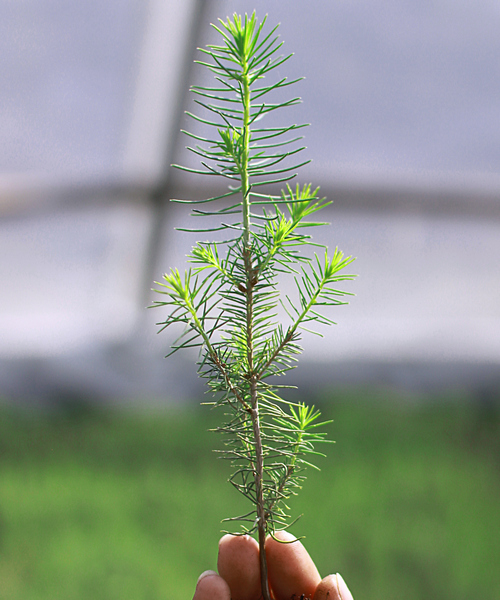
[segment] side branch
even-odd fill
[[[229,374],[220,360],[212,345],[210,343],[207,347],[210,357],[224,379],[228,388],[237,400],[242,406],[247,413],[252,414],[252,409],[248,403],[245,400],[239,391],[234,385],[229,376]]]

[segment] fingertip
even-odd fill
[[[259,546],[256,540],[248,535],[233,535],[227,534],[220,539],[219,546],[219,551],[217,567],[219,573],[229,585],[232,600],[258,600],[261,596],[260,571]]]
[[[234,536],[230,534],[226,534],[220,538],[218,546],[220,552],[221,547],[223,547],[227,544],[232,542],[230,541],[236,536]]]
[[[302,543],[287,531],[277,531],[274,537],[269,537],[266,541],[266,553],[268,564],[270,585],[277,600],[288,600],[294,596],[300,598],[303,593],[306,598],[311,598],[321,580],[318,570]]]
[[[337,572],[336,576],[338,580],[340,593],[341,593],[341,599],[344,600],[353,600],[353,597],[350,591],[341,575]]]
[[[192,600],[231,600],[231,595],[229,587],[222,577],[221,577],[214,571],[204,571],[198,579],[194,595]]]
[[[344,581],[341,575],[337,573],[338,574],[327,575],[319,584],[313,596],[313,600],[353,600],[352,595]]]
[[[215,571],[211,570],[206,570],[200,575],[198,579],[197,584],[205,577],[212,575],[218,575]]]

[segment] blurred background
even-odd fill
[[[303,359],[288,381],[333,419],[330,436],[338,441],[291,507],[305,515],[292,532],[307,536],[307,546],[323,573],[340,570],[358,598],[461,600],[476,595],[484,600],[500,598],[500,398],[500,35],[500,7],[496,1],[338,1],[220,0],[86,0],[23,0],[0,2],[0,252],[0,599],[17,600],[191,597],[198,572],[214,566],[221,518],[238,513],[240,500],[220,485],[228,471],[209,452],[221,442],[204,431],[218,416],[197,409],[205,391],[196,378],[195,355],[177,355],[165,361],[170,334],[155,335],[162,311],[145,309],[155,299],[151,288],[171,266],[180,267],[196,238],[173,230],[189,223],[188,212],[168,199],[204,197],[218,191],[217,183],[171,169],[170,163],[193,164],[179,129],[195,127],[183,113],[193,107],[188,85],[208,80],[202,68],[193,64],[197,48],[218,39],[210,24],[235,12],[267,14],[270,27],[279,22],[285,52],[295,53],[278,74],[307,78],[294,86],[304,102],[284,115],[290,121],[311,123],[305,133],[308,159],[297,181],[312,183],[334,202],[316,239],[358,257],[352,269],[360,275],[348,288],[357,295],[333,316],[338,324],[321,340],[305,338]]]

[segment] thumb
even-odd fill
[[[206,571],[199,576],[193,600],[230,600],[231,596],[228,584],[215,571]]]

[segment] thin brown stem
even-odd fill
[[[245,247],[243,251],[246,276],[246,284],[247,347],[248,375],[250,383],[250,400],[252,408],[251,413],[255,451],[255,465],[254,472],[257,504],[256,509],[260,564],[261,589],[263,600],[270,600],[270,594],[268,581],[267,562],[265,550],[267,519],[264,503],[264,491],[263,487],[264,471],[264,456],[259,418],[258,393],[258,378],[254,372],[253,347],[253,289],[255,285],[255,276],[252,266],[252,256],[250,247]]]
[[[264,506],[263,483],[263,471],[264,467],[262,442],[261,438],[258,410],[257,407],[252,410],[252,419],[254,435],[256,456],[255,474],[257,505],[257,523],[260,561],[260,570],[262,597],[266,600],[270,600],[270,594],[268,582],[268,576],[267,563],[265,551],[266,531],[266,523],[267,519]]]
[[[247,377],[250,383],[250,393],[251,413],[255,450],[255,463],[254,470],[257,504],[256,508],[260,564],[261,589],[263,600],[271,600],[268,581],[267,563],[265,549],[267,522],[266,512],[264,506],[264,491],[263,487],[264,469],[264,458],[259,417],[258,394],[257,384],[259,379],[254,370],[253,323],[254,317],[253,308],[253,293],[258,277],[258,273],[253,267],[250,214],[250,185],[248,169],[250,150],[250,87],[246,61],[243,65],[242,88],[243,116],[243,151],[240,169],[243,209],[243,254],[246,278],[246,287],[244,291],[246,298],[246,313]]]

